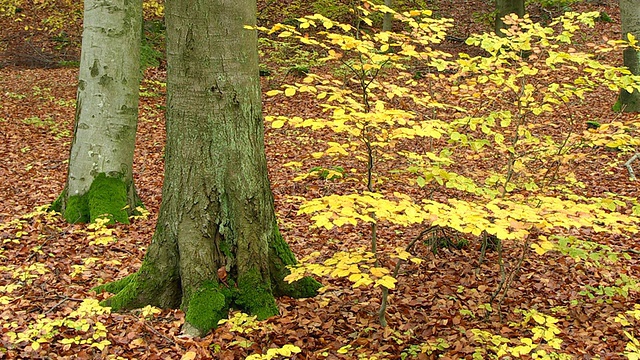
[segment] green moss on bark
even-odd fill
[[[74,196],[71,196],[67,199],[65,207],[63,216],[67,222],[72,223],[86,223],[90,221],[90,211],[88,203],[84,195],[78,195]]]
[[[287,266],[297,264],[295,257],[289,246],[282,237],[278,229],[276,229],[276,234],[271,244],[271,248],[277,259],[271,259],[271,274],[274,285],[274,296],[289,296],[295,298],[300,298],[313,297],[317,295],[319,288],[323,286],[317,281],[311,277],[305,277],[293,283],[289,283],[283,280],[290,272]]]
[[[105,217],[109,218],[111,224],[117,222],[129,224],[129,211],[134,211],[128,206],[127,184],[119,178],[115,177],[108,177],[105,173],[100,173],[94,179],[87,193],[68,197],[64,209],[64,218],[70,223],[80,223],[93,222],[98,218]],[[54,205],[62,208],[62,198],[52,204],[52,209],[55,210]]]
[[[195,291],[189,300],[185,320],[202,334],[206,333],[210,330],[217,327],[219,321],[227,316],[232,296],[231,291],[218,285],[218,284],[211,281],[206,281],[200,288]]]
[[[127,184],[119,178],[111,177],[107,177],[104,173],[100,173],[93,181],[88,193],[86,194],[90,212],[90,221],[93,222],[97,218],[106,216],[110,219],[110,223],[118,222],[128,224],[129,222],[127,207],[128,203],[127,188]]]
[[[279,312],[272,291],[268,283],[264,281],[257,270],[253,269],[239,275],[236,304],[243,308],[246,312],[256,316],[260,321],[279,314]]]
[[[135,278],[138,273],[133,273],[119,280],[105,284],[92,288],[92,292],[93,291],[99,294],[105,292],[116,294],[120,292],[128,285],[132,282],[136,280]]]
[[[124,309],[131,309],[145,306],[146,304],[140,304],[138,300],[142,289],[143,289],[138,278],[138,273],[134,273],[118,281],[94,288],[94,291],[98,292],[107,291],[116,295],[103,301],[99,304],[102,306],[111,307],[113,311],[118,311]]]
[[[63,201],[65,197],[67,192],[65,188],[63,191],[53,203],[49,206],[48,210],[51,211],[60,213],[62,211]]]

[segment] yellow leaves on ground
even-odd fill
[[[555,248],[555,244],[549,241],[546,236],[542,236],[540,237],[541,241],[538,243],[533,243],[532,242],[531,247],[537,254],[542,255],[549,251],[554,249]]]
[[[40,344],[53,341],[53,334],[64,333],[65,337],[59,340],[59,343],[67,345],[73,344],[86,345],[102,350],[112,342],[106,339],[107,334],[107,330],[104,324],[99,320],[99,315],[110,314],[110,308],[100,306],[98,300],[94,299],[85,299],[78,308],[65,317],[53,319],[40,315],[36,321],[27,328],[20,331],[14,330],[14,325],[9,324],[5,327],[6,335],[11,342],[15,344],[26,342],[30,343],[32,349],[36,350],[40,348]]]

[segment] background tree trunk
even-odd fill
[[[128,223],[128,217],[139,203],[133,183],[132,168],[137,124],[140,70],[140,54],[142,15],[142,0],[86,0],[84,6],[84,21],[74,135],[70,156],[66,186],[61,196],[53,205],[54,210],[61,211],[68,222],[89,222],[106,214],[114,221]]]
[[[640,40],[640,0],[620,0],[620,7],[623,39],[627,40],[627,34],[630,33]],[[630,93],[623,89],[620,93],[618,101],[614,107],[615,110],[621,110],[627,112],[640,112],[640,92],[636,91]],[[640,75],[640,52],[631,48],[624,50],[624,65],[629,68],[634,75]]]
[[[507,15],[514,13],[518,15],[518,17],[523,17],[525,12],[525,7],[524,0],[496,0],[496,11],[495,30],[496,34],[503,36],[503,34],[500,30],[505,28],[505,25],[502,19]]]
[[[393,18],[392,14],[388,13],[384,14],[383,22],[383,26],[382,30],[385,31],[391,31],[392,29],[392,22]],[[384,0],[384,5],[390,8],[392,7],[392,0]]]
[[[98,289],[119,293],[105,303],[115,309],[140,307],[149,304],[165,307],[181,307],[186,313],[185,333],[202,335],[218,324],[232,304],[263,319],[279,313],[273,295],[314,296],[319,284],[309,277],[291,285],[282,282],[288,271],[285,266],[296,263],[293,254],[280,235],[276,222],[273,199],[268,178],[264,145],[256,32],[245,29],[244,25],[256,25],[256,0],[168,0],[166,4],[167,44],[167,134],[165,176],[162,203],[156,231],[141,269],[134,275]]]

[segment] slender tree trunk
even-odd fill
[[[519,17],[523,17],[525,12],[525,7],[524,0],[496,0],[496,9],[495,32],[499,35],[504,35],[500,30],[506,27],[502,19],[507,15],[514,13]]]
[[[285,266],[295,264],[295,258],[280,234],[276,223],[273,199],[268,178],[264,146],[256,31],[244,29],[244,25],[255,25],[256,0],[167,0],[166,5],[167,43],[167,134],[165,176],[163,199],[156,231],[141,268],[136,274],[98,289],[118,293],[105,303],[115,309],[140,307],[148,304],[174,308],[180,306],[186,313],[185,333],[202,335],[218,324],[232,304],[263,319],[279,313],[273,295],[313,296],[320,284],[308,277],[291,285],[282,281],[288,272]]]
[[[382,30],[385,31],[391,31],[392,29],[392,22],[393,18],[392,14],[388,13],[384,14],[383,22],[383,26]],[[384,0],[384,5],[390,8],[392,8],[392,0]]]
[[[74,136],[70,154],[66,188],[52,207],[63,214],[67,221],[74,223],[92,221],[107,214],[114,221],[128,223],[128,217],[139,203],[133,183],[132,168],[137,124],[140,71],[140,54],[142,11],[142,0],[86,0],[84,6],[84,25],[78,87]]]
[[[620,0],[620,5],[622,29],[623,39],[627,40],[627,34],[629,33],[635,36],[636,39],[640,39],[640,0]],[[623,89],[620,93],[618,101],[613,109],[629,112],[640,112],[640,92],[637,90],[631,93]],[[624,51],[624,65],[629,68],[634,75],[640,75],[640,52],[632,48],[629,48]]]

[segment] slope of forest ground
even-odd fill
[[[488,252],[481,262],[480,242],[466,237],[459,247],[446,245],[435,253],[430,245],[419,241],[412,254],[425,262],[402,266],[396,288],[390,292],[386,329],[379,325],[380,289],[371,287],[353,288],[347,281],[320,279],[328,288],[314,299],[277,299],[281,315],[258,324],[236,312],[234,319],[202,339],[180,336],[184,313],[150,308],[111,315],[95,305],[106,296],[89,291],[95,286],[136,272],[151,238],[160,203],[163,171],[165,74],[161,67],[147,71],[141,86],[140,114],[134,168],[136,186],[149,214],[136,219],[129,225],[101,226],[67,225],[57,216],[37,209],[52,202],[63,189],[73,123],[77,68],[45,68],[77,57],[77,46],[56,59],[55,45],[40,42],[37,53],[48,61],[18,61],[35,47],[11,48],[23,40],[25,26],[3,17],[0,26],[13,32],[4,38],[5,54],[0,71],[0,227],[0,281],[0,358],[160,359],[201,358],[240,359],[290,344],[299,347],[301,353],[279,356],[300,359],[410,359],[490,357],[501,346],[523,345],[519,339],[534,339],[535,345],[552,352],[552,341],[561,341],[557,351],[569,358],[593,358],[610,359],[632,357],[633,337],[640,338],[634,323],[619,316],[637,308],[640,298],[640,248],[637,238],[582,230],[566,233],[583,237],[603,246],[596,249],[603,256],[619,254],[617,262],[602,261],[600,266],[552,251],[540,256],[519,242],[504,242],[503,257],[507,272],[521,263],[503,303],[488,305],[502,277],[497,252]],[[267,123],[266,142],[270,177],[282,233],[299,258],[318,251],[322,260],[340,251],[369,246],[370,228],[361,224],[325,230],[312,227],[308,215],[297,215],[300,200],[345,192],[349,184],[316,176],[293,182],[295,177],[317,165],[330,167],[309,156],[336,139],[333,133],[300,129],[273,129]],[[585,158],[572,166],[589,197],[612,193],[637,198],[640,192],[620,163],[631,155],[600,148],[585,150]],[[296,47],[278,47],[268,40],[262,41],[264,64],[263,90],[279,89],[282,83],[300,82],[299,72],[313,66],[311,53]],[[488,1],[441,0],[433,3],[440,16],[456,18],[456,24],[443,48],[454,53],[468,50],[460,39],[488,28],[479,15],[490,10]],[[616,94],[598,91],[576,106],[575,116],[603,123],[633,119],[635,115],[620,115],[610,111]],[[320,116],[321,109],[311,97],[264,97],[264,113],[270,115]],[[617,7],[609,3],[574,4],[574,10],[604,11],[613,21],[600,23],[581,40],[597,42],[621,37]],[[425,228],[416,225],[402,228],[382,223],[378,229],[382,252],[405,246]],[[291,13],[291,1],[263,4],[261,16],[268,18]],[[384,188],[385,193],[396,191],[418,197],[425,196],[419,187],[406,185],[402,188]],[[548,119],[551,132],[568,124],[561,111]],[[482,171],[471,158],[456,165],[467,172]],[[344,158],[342,168],[364,168],[366,164]],[[605,60],[619,65],[621,54],[608,53]],[[395,164],[380,162],[379,174],[391,169]],[[382,264],[392,269],[393,259],[382,257]],[[305,162],[304,170],[290,165]],[[491,336],[482,341],[481,329]]]

